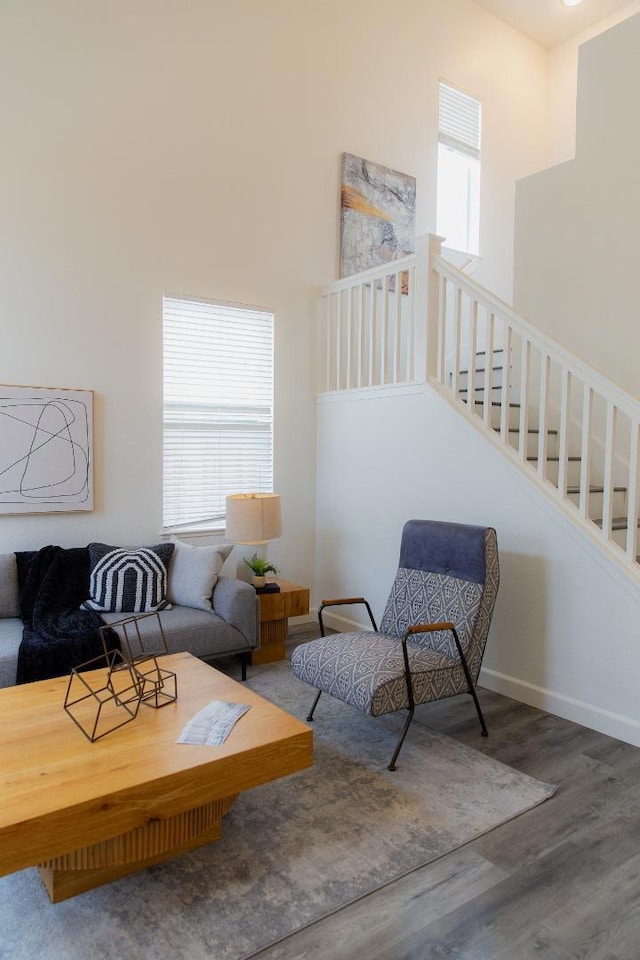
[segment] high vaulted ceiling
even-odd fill
[[[560,0],[473,0],[480,6],[549,49],[629,5],[630,0],[585,0],[577,6],[565,7]]]

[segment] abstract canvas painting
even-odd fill
[[[89,510],[93,510],[93,391],[0,385],[0,514],[8,514]]]
[[[344,277],[390,262],[415,252],[415,220],[416,178],[344,152],[341,167],[341,254],[340,275]]]

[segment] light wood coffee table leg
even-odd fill
[[[57,902],[94,888],[219,839],[221,832],[221,818],[232,808],[236,795],[211,802],[165,819],[152,819],[145,825],[121,835],[49,860],[39,865],[38,869],[51,901]]]

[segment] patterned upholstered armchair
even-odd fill
[[[488,734],[475,689],[486,642],[499,583],[497,537],[493,528],[412,519],[404,525],[397,574],[378,630],[368,602],[361,597],[322,601],[319,611],[321,637],[295,648],[290,663],[295,676],[317,688],[317,695],[307,718],[310,722],[322,691],[374,717],[407,708],[409,713],[387,769],[393,770],[417,705],[468,692],[472,696],[479,718],[483,737]],[[347,604],[365,604],[373,630],[325,635],[322,613],[326,607]]]

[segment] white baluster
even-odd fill
[[[640,424],[636,421],[631,421],[631,428],[629,472],[628,501],[627,517],[628,521],[627,542],[626,546],[628,559],[635,562],[638,555],[638,526],[639,514],[638,491],[639,449],[639,442]]]
[[[446,332],[447,320],[448,292],[448,282],[445,277],[440,276],[440,291],[438,316],[437,367],[437,380],[442,386],[445,381]]]
[[[590,478],[591,470],[591,428],[593,405],[593,391],[585,381],[583,392],[582,426],[581,449],[580,488],[579,511],[582,517],[586,519],[589,517]]]
[[[414,266],[409,272],[409,283],[407,303],[407,308],[408,326],[406,340],[405,381],[412,382],[416,379],[415,361],[416,343],[416,298],[417,270]]]
[[[495,315],[490,311],[488,318],[486,346],[485,347],[485,377],[487,370],[491,371],[493,368],[493,358],[495,327]],[[492,391],[486,388],[483,392],[483,420],[488,429],[492,428],[491,422],[492,400]],[[471,409],[475,411],[475,404],[472,400],[472,405]]]
[[[567,472],[569,452],[569,438],[571,391],[571,373],[564,367],[562,371],[559,450],[558,487],[559,494],[562,499],[566,499],[567,483]]]
[[[451,388],[453,393],[457,399],[458,393],[460,362],[461,314],[462,316],[462,292],[460,288],[455,286],[455,304],[454,321],[452,333],[453,339],[453,364],[451,384]]]
[[[526,460],[528,451],[529,405],[529,384],[531,344],[528,338],[523,338],[521,345],[521,373],[520,396],[519,447],[519,455],[521,460]]]
[[[474,297],[470,317],[471,328],[470,331],[470,343],[469,347],[470,353],[467,383],[468,412],[470,416],[475,413],[475,400],[476,394],[477,372],[478,312],[478,301]],[[485,368],[485,374],[484,381],[485,385],[484,389],[486,392],[487,386],[487,372]]]
[[[376,319],[378,312],[378,281],[372,281],[371,286],[371,302],[369,306],[369,335],[368,348],[366,353],[367,359],[367,387],[373,386],[373,354],[376,337]]]
[[[616,416],[617,412],[615,405],[607,401],[605,445],[604,464],[604,493],[602,530],[605,540],[611,540],[613,510],[613,463],[615,443]]]
[[[545,352],[541,356],[540,381],[540,392],[538,426],[539,430],[538,443],[538,458],[537,471],[540,478],[544,479],[546,476],[546,466],[548,451],[548,433],[547,429],[548,417],[549,395],[549,386],[551,359]]]
[[[395,274],[396,280],[396,305],[395,324],[393,340],[392,372],[392,381],[394,384],[399,382],[399,367],[401,344],[402,320],[402,271]]]
[[[334,317],[335,321],[334,325],[335,337],[335,390],[341,390],[341,354],[342,350],[341,335],[341,306],[342,294],[338,294],[335,305],[336,309]]]
[[[513,331],[511,325],[505,322],[503,365],[503,376],[501,388],[500,431],[502,442],[506,445],[508,441],[510,391],[512,343]]]

